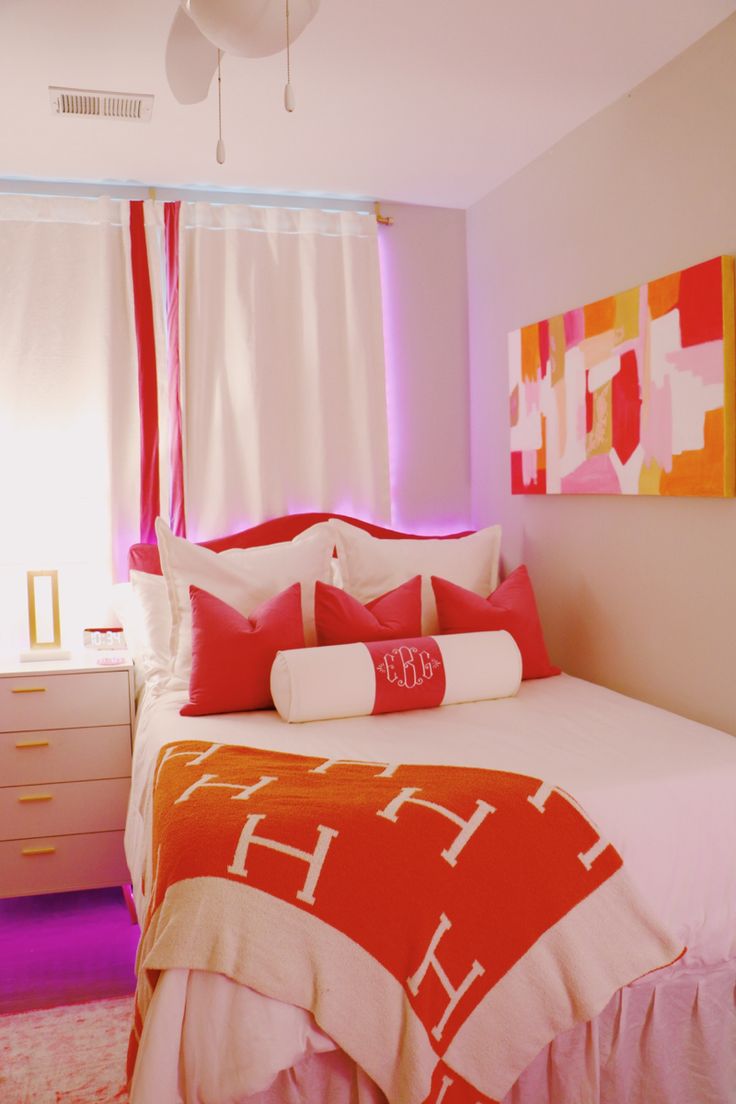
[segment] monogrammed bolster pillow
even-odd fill
[[[522,670],[521,654],[512,636],[506,631],[479,632],[279,651],[271,669],[271,693],[276,708],[283,719],[291,723],[436,707],[440,705],[512,696],[519,690]]]

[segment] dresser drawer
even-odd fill
[[[124,828],[130,782],[128,778],[90,781],[17,786],[0,788],[0,840],[13,840],[52,835],[108,831]]]
[[[121,885],[130,881],[123,848],[123,831],[95,833],[0,842],[0,898]]]
[[[113,725],[130,723],[130,705],[128,671],[94,671],[90,672],[30,674],[0,677],[0,732]]]
[[[106,727],[0,733],[0,783],[4,786],[15,786],[35,783],[79,781],[89,779],[126,777],[130,775],[131,751],[130,725]]]

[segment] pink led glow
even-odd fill
[[[388,525],[388,520],[374,515],[372,511],[347,498],[342,498],[335,501],[331,507],[327,508],[320,502],[289,500],[283,510],[283,515],[273,513],[263,516],[257,516],[231,513],[226,527],[219,533],[205,532],[189,514],[187,524],[188,530],[187,539],[195,543],[209,541],[247,530],[279,516],[291,516],[303,514],[339,514],[357,518],[379,525]]]
[[[382,302],[386,388],[391,509],[393,522],[398,527],[400,510],[395,489],[401,485],[401,476],[404,466],[403,462],[401,423],[401,389],[399,357],[398,351],[400,347],[396,289],[394,281],[394,268],[391,255],[390,228],[378,225],[378,241]]]
[[[417,520],[417,510],[406,507],[404,494],[412,461],[410,424],[411,404],[414,400],[411,380],[405,364],[407,353],[404,347],[405,312],[401,297],[402,284],[397,275],[397,263],[393,251],[395,247],[397,228],[378,226],[379,261],[381,277],[388,432],[390,491],[393,528],[422,535],[444,535],[469,530],[469,517],[460,509],[456,511],[422,512],[421,520]]]

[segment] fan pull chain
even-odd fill
[[[225,147],[222,135],[222,99],[221,76],[221,60],[222,52],[218,47],[217,56],[218,103],[218,140],[216,148],[216,159],[219,164],[224,164],[225,160]]]
[[[287,80],[284,91],[284,105],[287,112],[293,112],[295,105],[294,94],[290,78],[290,21],[289,0],[285,0],[286,30],[286,47],[287,69]]]

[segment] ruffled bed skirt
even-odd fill
[[[665,977],[644,979],[619,991],[598,1017],[557,1037],[525,1071],[505,1099],[503,1104],[734,1104],[736,1100],[736,959],[716,968],[677,972]]]
[[[682,964],[642,979],[618,992],[598,1017],[561,1035],[537,1056],[505,1098],[503,1104],[736,1104],[736,958],[714,968],[682,968]],[[293,1034],[269,1031],[259,1012],[257,1038],[233,1005],[249,1002],[248,991],[218,975],[201,975],[169,970],[159,981],[141,1051],[131,1104],[192,1104],[202,1098],[217,1104],[237,1100],[239,1104],[386,1104],[383,1093],[315,1027],[303,1029],[296,1047]],[[282,1068],[268,1088],[245,1096],[233,1095],[234,1054],[242,1055],[250,1045],[265,1060],[271,1045],[275,1068]],[[228,1016],[226,1029],[218,1031],[217,1016]]]

